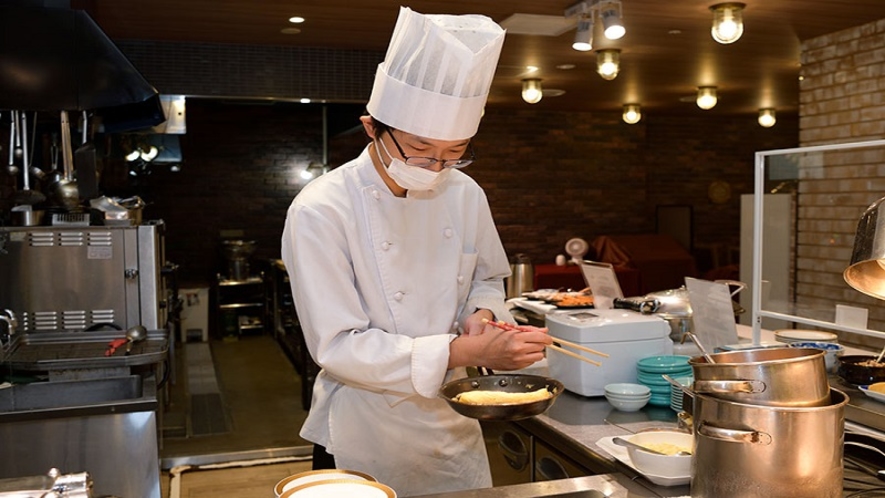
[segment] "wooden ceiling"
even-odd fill
[[[885,0],[746,0],[744,37],[729,46],[716,43],[710,36],[712,17],[709,7],[715,0],[621,0],[626,34],[620,41],[606,41],[597,28],[593,49],[614,48],[621,49],[621,71],[616,79],[608,82],[595,73],[595,52],[575,52],[570,46],[576,30],[572,27],[559,36],[507,34],[488,105],[527,106],[520,98],[521,78],[541,77],[547,96],[531,108],[543,110],[619,111],[623,103],[640,102],[644,113],[686,114],[707,112],[722,115],[755,115],[760,107],[775,107],[779,113],[798,113],[801,41],[885,18]],[[72,0],[72,7],[86,9],[113,40],[129,39],[275,45],[385,51],[400,4],[422,13],[481,13],[501,23],[516,13],[565,18],[564,11],[579,2],[572,0],[444,0],[403,2],[399,0],[140,0]],[[713,110],[701,111],[694,102],[697,86],[718,86],[719,103]],[[298,15],[307,21],[293,26],[286,19]],[[283,34],[281,29],[295,27],[301,33]],[[531,75],[525,69],[532,64],[540,69]],[[564,94],[554,97],[549,90],[562,90]]]

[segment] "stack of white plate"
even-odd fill
[[[683,390],[671,384],[670,405],[671,409],[677,412],[677,413],[683,411]],[[693,376],[685,376],[683,377],[677,377],[673,379],[679,383],[679,384],[686,387],[690,387],[693,383]]]

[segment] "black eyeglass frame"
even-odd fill
[[[445,169],[452,168],[460,169],[467,166],[474,162],[476,158],[472,143],[468,143],[467,151],[470,155],[470,159],[449,159],[445,160],[431,157],[417,156],[407,156],[393,134],[393,129],[388,129],[388,133],[391,137],[395,146],[404,159],[405,164],[412,166],[424,168],[428,168],[439,162]]]

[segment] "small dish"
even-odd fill
[[[632,383],[614,383],[604,386],[605,393],[618,395],[639,396],[646,396],[651,392],[648,386]]]
[[[885,392],[878,392],[874,390],[870,389],[870,387],[877,385],[875,384],[869,386],[865,385],[857,386],[864,394],[873,399],[880,402],[885,403]],[[876,383],[881,385],[885,386],[885,383]]]
[[[814,330],[788,329],[782,329],[774,332],[775,339],[779,342],[785,343],[814,341],[815,342],[825,342],[834,343],[838,342],[838,335],[834,333]]]

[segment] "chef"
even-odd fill
[[[503,279],[509,275],[509,265],[481,187],[460,170],[474,159],[471,140],[478,128],[504,38],[504,30],[485,15],[424,15],[402,7],[384,61],[380,64],[362,124],[371,142],[357,158],[307,184],[289,207],[282,239],[282,258],[289,273],[296,308],[310,355],[322,369],[315,381],[311,409],[299,435],[314,443],[314,468],[334,467],[366,472],[404,496],[492,486],[485,446],[478,421],[459,415],[436,395],[442,383],[467,375],[463,367],[474,365],[504,370],[523,368],[541,359],[550,339],[545,330],[527,326],[518,331],[502,331],[483,320],[513,321],[504,304]]]

